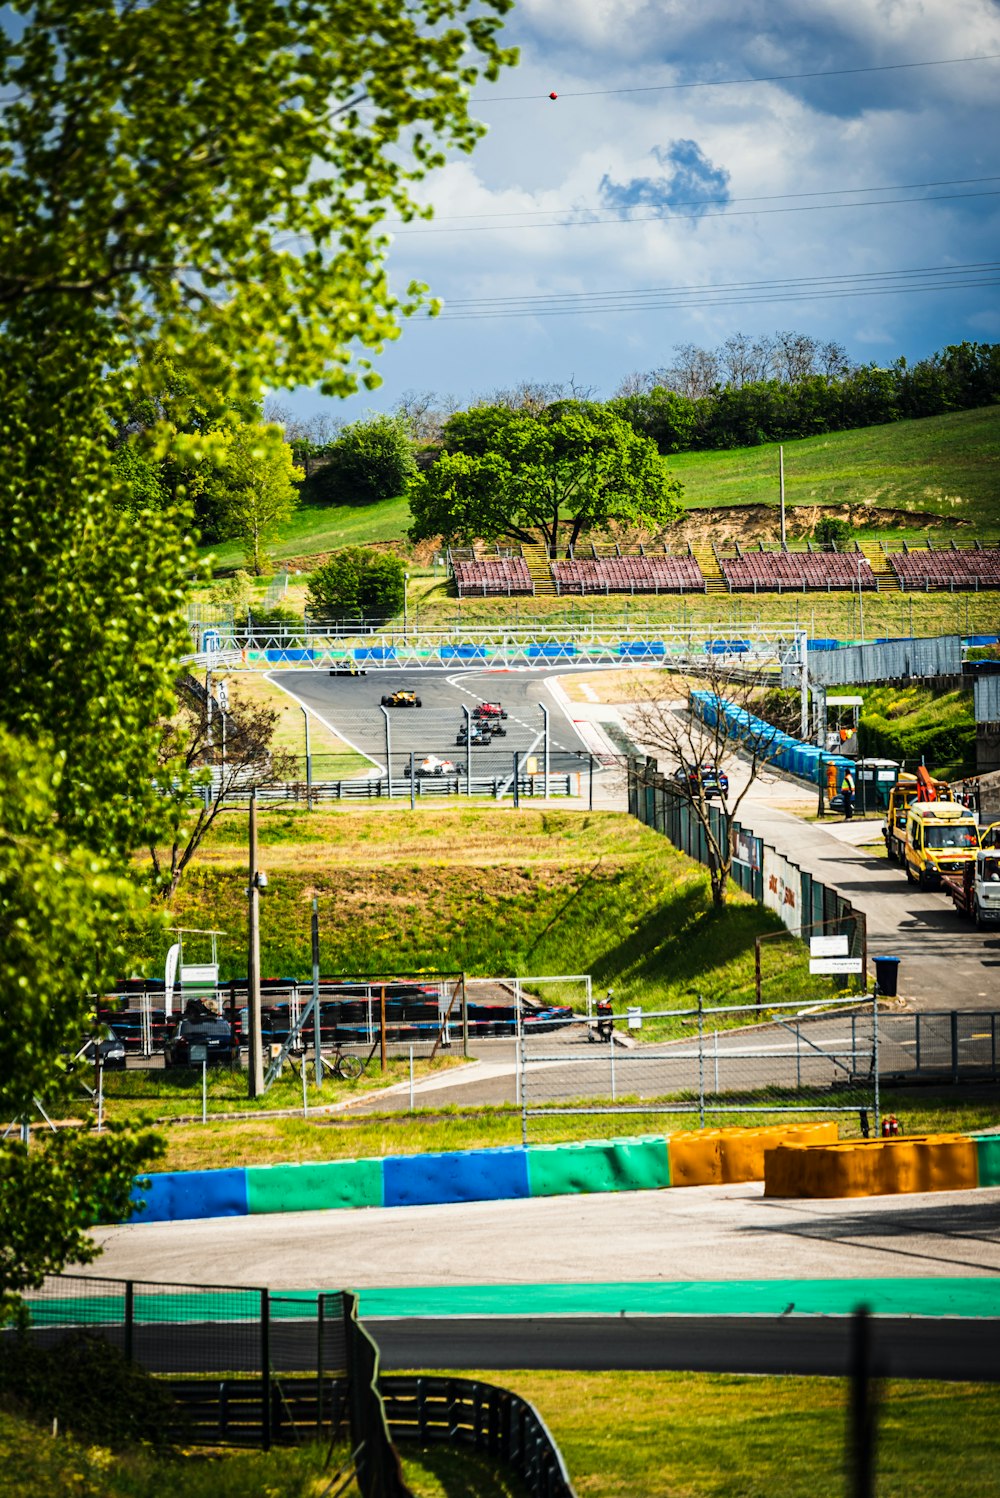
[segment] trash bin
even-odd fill
[[[626,1006],[627,1024],[628,1030],[637,1030],[642,1028],[642,1010],[640,1006]]]
[[[889,997],[897,997],[898,972],[900,961],[896,956],[875,956],[874,961],[876,973],[876,983],[880,994]]]

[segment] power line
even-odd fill
[[[584,292],[547,293],[517,296],[470,298],[449,301],[449,306],[477,306],[498,303],[561,300],[577,300],[596,296],[653,295],[733,291],[773,287],[806,286],[822,286],[845,281],[859,282],[891,278],[931,275],[952,275],[960,273],[981,273],[1000,269],[1000,261],[961,263],[943,266],[928,266],[893,268],[887,270],[804,277],[784,277],[755,281],[738,281],[723,283],[692,283],[684,285],[621,289],[606,293]]]
[[[626,218],[595,218],[566,221],[553,220],[540,223],[511,225],[500,227],[493,225],[470,225],[452,228],[406,229],[393,231],[394,238],[404,236],[417,237],[454,234],[509,233],[555,228],[564,229],[612,225],[623,226],[653,222],[673,222],[812,212],[870,208],[945,201],[965,200],[1000,195],[1000,190],[987,190],[982,192],[931,194],[916,198],[883,198],[866,202],[810,204],[771,208],[757,208],[709,213],[655,213]]]
[[[937,181],[905,184],[889,184],[867,187],[855,187],[776,194],[768,194],[735,198],[678,199],[670,204],[671,208],[677,207],[792,200],[810,197],[830,197],[845,193],[870,193],[923,190],[937,187],[974,185],[1000,180],[1000,176],[993,175],[968,179],[945,179]],[[596,213],[602,209],[586,205],[576,205],[571,207],[559,208],[503,210],[498,211],[485,209],[478,213],[446,214],[434,213],[434,222],[445,222],[468,219],[530,217],[557,212],[569,214],[589,212]],[[386,221],[387,226],[408,221],[396,219]]]
[[[992,287],[1000,284],[1000,262],[980,262],[957,266],[905,269],[837,276],[777,279],[763,282],[740,282],[684,287],[585,293],[554,293],[546,296],[470,299],[448,303],[437,321],[468,320],[495,320],[507,318],[573,316],[770,304],[921,293],[977,287]]]
[[[813,71],[780,75],[754,76],[720,80],[698,80],[689,82],[607,89],[562,92],[557,96],[562,99],[707,88],[849,76],[971,63],[998,59],[999,54],[981,54],[968,57],[907,62],[895,64]],[[470,97],[470,102],[481,103],[504,102],[523,102],[546,99],[551,100],[551,93],[517,95],[479,95]]]

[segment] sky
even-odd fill
[[[389,265],[396,286],[420,279],[445,303],[441,316],[410,319],[376,364],[384,384],[347,402],[329,403],[313,392],[298,391],[291,404],[299,416],[324,411],[346,420],[393,408],[406,392],[431,392],[459,403],[525,381],[560,384],[598,399],[610,397],[628,375],[670,366],[675,345],[716,346],[735,331],[756,335],[792,329],[842,343],[857,362],[915,359],[962,340],[1000,341],[1000,56],[1000,12],[997,0],[621,0],[518,0],[505,25],[503,42],[520,47],[521,64],[473,93],[473,112],[489,129],[472,155],[454,157],[419,190],[436,211],[433,222],[395,226]]]

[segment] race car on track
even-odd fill
[[[481,702],[473,709],[472,716],[479,720],[504,720],[509,716],[500,703]]]
[[[413,707],[418,708],[422,707],[422,702],[415,692],[406,690],[399,690],[387,695],[383,695],[381,699],[381,707]]]
[[[465,774],[465,766],[456,764],[448,759],[442,759],[434,755],[429,755],[415,762],[415,778],[423,778],[461,774]],[[410,765],[408,761],[404,766],[404,776],[408,778],[410,774]]]
[[[493,735],[492,735],[489,724],[474,722],[471,729],[471,743],[473,747],[485,747],[491,744]],[[463,722],[459,727],[455,742],[459,746],[466,746],[470,741],[467,725]]]

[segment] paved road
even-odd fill
[[[385,756],[385,719],[380,706],[382,696],[404,689],[417,692],[423,707],[389,709],[393,774],[400,777],[412,751],[419,759],[429,754],[468,764],[468,750],[456,743],[457,731],[465,721],[464,709],[485,701],[500,701],[509,715],[502,725],[507,733],[488,747],[472,747],[473,775],[509,774],[516,750],[542,753],[543,716],[539,704],[544,703],[550,713],[550,748],[554,769],[578,771],[589,763],[589,751],[606,752],[612,745],[583,721],[577,729],[563,694],[549,690],[548,683],[563,671],[459,671],[429,668],[418,671],[377,670],[364,677],[330,677],[328,673],[289,670],[274,674],[273,679],[304,703],[339,736],[368,756],[384,774]]]
[[[99,1228],[92,1234],[102,1247],[100,1274],[187,1283],[250,1282],[275,1289],[322,1285],[363,1287],[560,1284],[622,1281],[789,1279],[1000,1275],[1000,1189],[838,1201],[766,1199],[759,1184],[410,1208],[320,1212]]]

